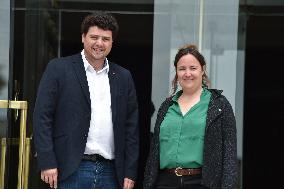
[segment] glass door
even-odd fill
[[[28,102],[27,119],[27,136],[32,138],[32,119],[33,109],[36,97],[37,88],[43,72],[49,60],[58,56],[58,43],[59,39],[58,28],[58,16],[57,5],[58,1],[44,0],[14,0],[11,5],[11,34],[10,38],[11,42],[10,49],[10,68],[11,66],[9,79],[11,94],[11,99],[20,99]],[[28,180],[28,188],[33,189],[37,189],[48,188],[40,180],[40,176],[37,170],[36,159],[36,154],[32,146],[31,146],[28,165],[30,171],[27,178]],[[12,189],[17,187],[14,184],[14,175],[9,174],[8,181],[9,185],[7,188]],[[13,158],[9,157],[9,161],[14,161]],[[16,132],[12,132],[16,136]],[[11,172],[15,173],[15,169]]]
[[[27,101],[19,101],[20,97],[20,83],[18,79],[16,79],[19,73],[23,72],[20,62],[14,65],[14,15],[13,13],[14,1],[6,0],[2,0],[0,3],[0,49],[1,56],[0,57],[0,189],[11,189],[15,188],[20,189],[28,188],[29,161],[30,147],[30,138],[27,138],[27,128],[26,124],[27,118]]]
[[[35,100],[38,83],[48,60],[57,56],[57,36],[56,23],[52,20],[58,20],[56,16],[50,11],[55,1],[45,0],[1,0],[0,3],[0,67],[0,164],[0,189],[11,189],[44,188],[39,186],[41,183],[35,167],[35,154],[31,148],[32,126],[32,113]]]

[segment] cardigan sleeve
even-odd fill
[[[153,137],[151,141],[150,148],[150,150],[146,164],[144,175],[143,188],[144,189],[152,189],[156,181],[158,174],[160,164],[159,161],[160,158],[159,153],[160,153],[159,148],[159,131],[160,125],[163,120],[165,115],[167,112],[168,108],[171,104],[171,98],[169,97],[162,103],[158,111],[156,120],[155,125]]]
[[[221,188],[224,189],[235,189],[237,186],[237,148],[236,127],[236,122],[234,114],[231,105],[225,97],[224,100],[224,105],[223,114],[224,112],[222,123],[223,149],[223,170]]]

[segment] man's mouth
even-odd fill
[[[94,53],[98,53],[99,54],[104,52],[103,49],[92,49],[96,52]]]

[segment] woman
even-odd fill
[[[236,134],[236,130],[235,119],[231,105],[218,89],[208,89],[208,79],[205,70],[206,64],[204,58],[198,51],[195,45],[188,45],[179,49],[175,57],[174,63],[176,74],[173,83],[173,95],[165,100],[159,109],[155,126],[153,139],[152,140],[144,177],[144,189],[199,189],[203,188],[216,189],[235,189],[237,180]],[[182,90],[176,93],[177,87],[178,82]]]

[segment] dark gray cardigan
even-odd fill
[[[212,93],[209,105],[207,115],[204,144],[203,164],[202,171],[202,184],[211,189],[235,189],[237,186],[237,165],[236,132],[236,124],[234,114],[231,106],[227,99],[220,93],[223,91],[212,89],[208,89]],[[154,135],[151,142],[150,150],[145,170],[143,189],[153,189],[159,172],[159,136],[160,126],[168,109],[173,104],[172,98],[167,98],[162,104],[158,112],[154,131]]]

